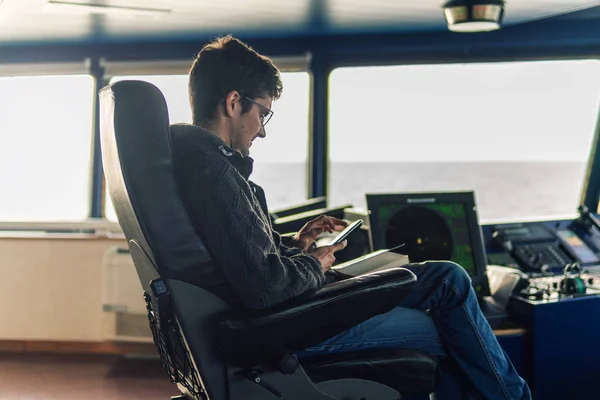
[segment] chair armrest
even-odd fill
[[[374,316],[387,312],[396,306],[411,290],[416,277],[411,271],[403,268],[394,268],[388,270],[366,274],[330,284],[308,292],[267,309],[234,311],[222,315],[219,322],[219,345],[228,362],[240,366],[251,366],[275,360],[286,354],[299,351],[328,339]]]

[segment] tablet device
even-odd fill
[[[350,224],[337,236],[327,245],[334,245],[343,241],[348,237],[350,233],[357,229],[362,225],[363,221],[360,219]]]

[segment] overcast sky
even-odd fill
[[[596,122],[600,92],[600,63],[593,61],[563,61],[522,63],[414,66],[366,68],[350,68],[334,71],[331,80],[331,160],[350,161],[357,158],[372,161],[416,161],[543,160],[581,161],[587,157]]]

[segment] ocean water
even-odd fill
[[[330,164],[329,189],[329,206],[351,204],[355,207],[366,208],[365,193],[435,192],[439,191],[474,190],[481,222],[502,219],[515,219],[542,216],[574,214],[580,201],[587,163],[583,162],[442,162],[438,163],[420,162],[394,163],[334,163]],[[251,179],[265,189],[270,209],[297,204],[307,197],[307,173],[305,163],[261,163],[257,161]]]

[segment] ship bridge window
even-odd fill
[[[88,75],[55,75],[51,76],[10,76],[0,77],[0,182],[1,186],[0,207],[0,221],[73,221],[86,219],[89,214],[91,150],[92,142],[93,78]]]
[[[266,127],[267,138],[254,141],[250,154],[255,160],[253,173],[250,179],[265,188],[268,204],[271,209],[287,206],[306,200],[307,196],[307,179],[310,75],[306,72],[281,72],[284,87],[283,96],[272,105],[274,115]],[[110,83],[127,79],[144,80],[154,84],[162,91],[168,104],[171,123],[191,123],[191,114],[188,96],[188,75],[174,75],[115,76]],[[112,221],[116,221],[116,215],[109,196],[105,194],[105,217]]]
[[[364,193],[475,190],[480,218],[484,221],[512,218],[574,214],[579,203],[595,131],[600,95],[600,62],[593,60],[555,61],[338,68],[330,76],[330,174],[329,191],[331,205],[349,203],[365,208]]]

